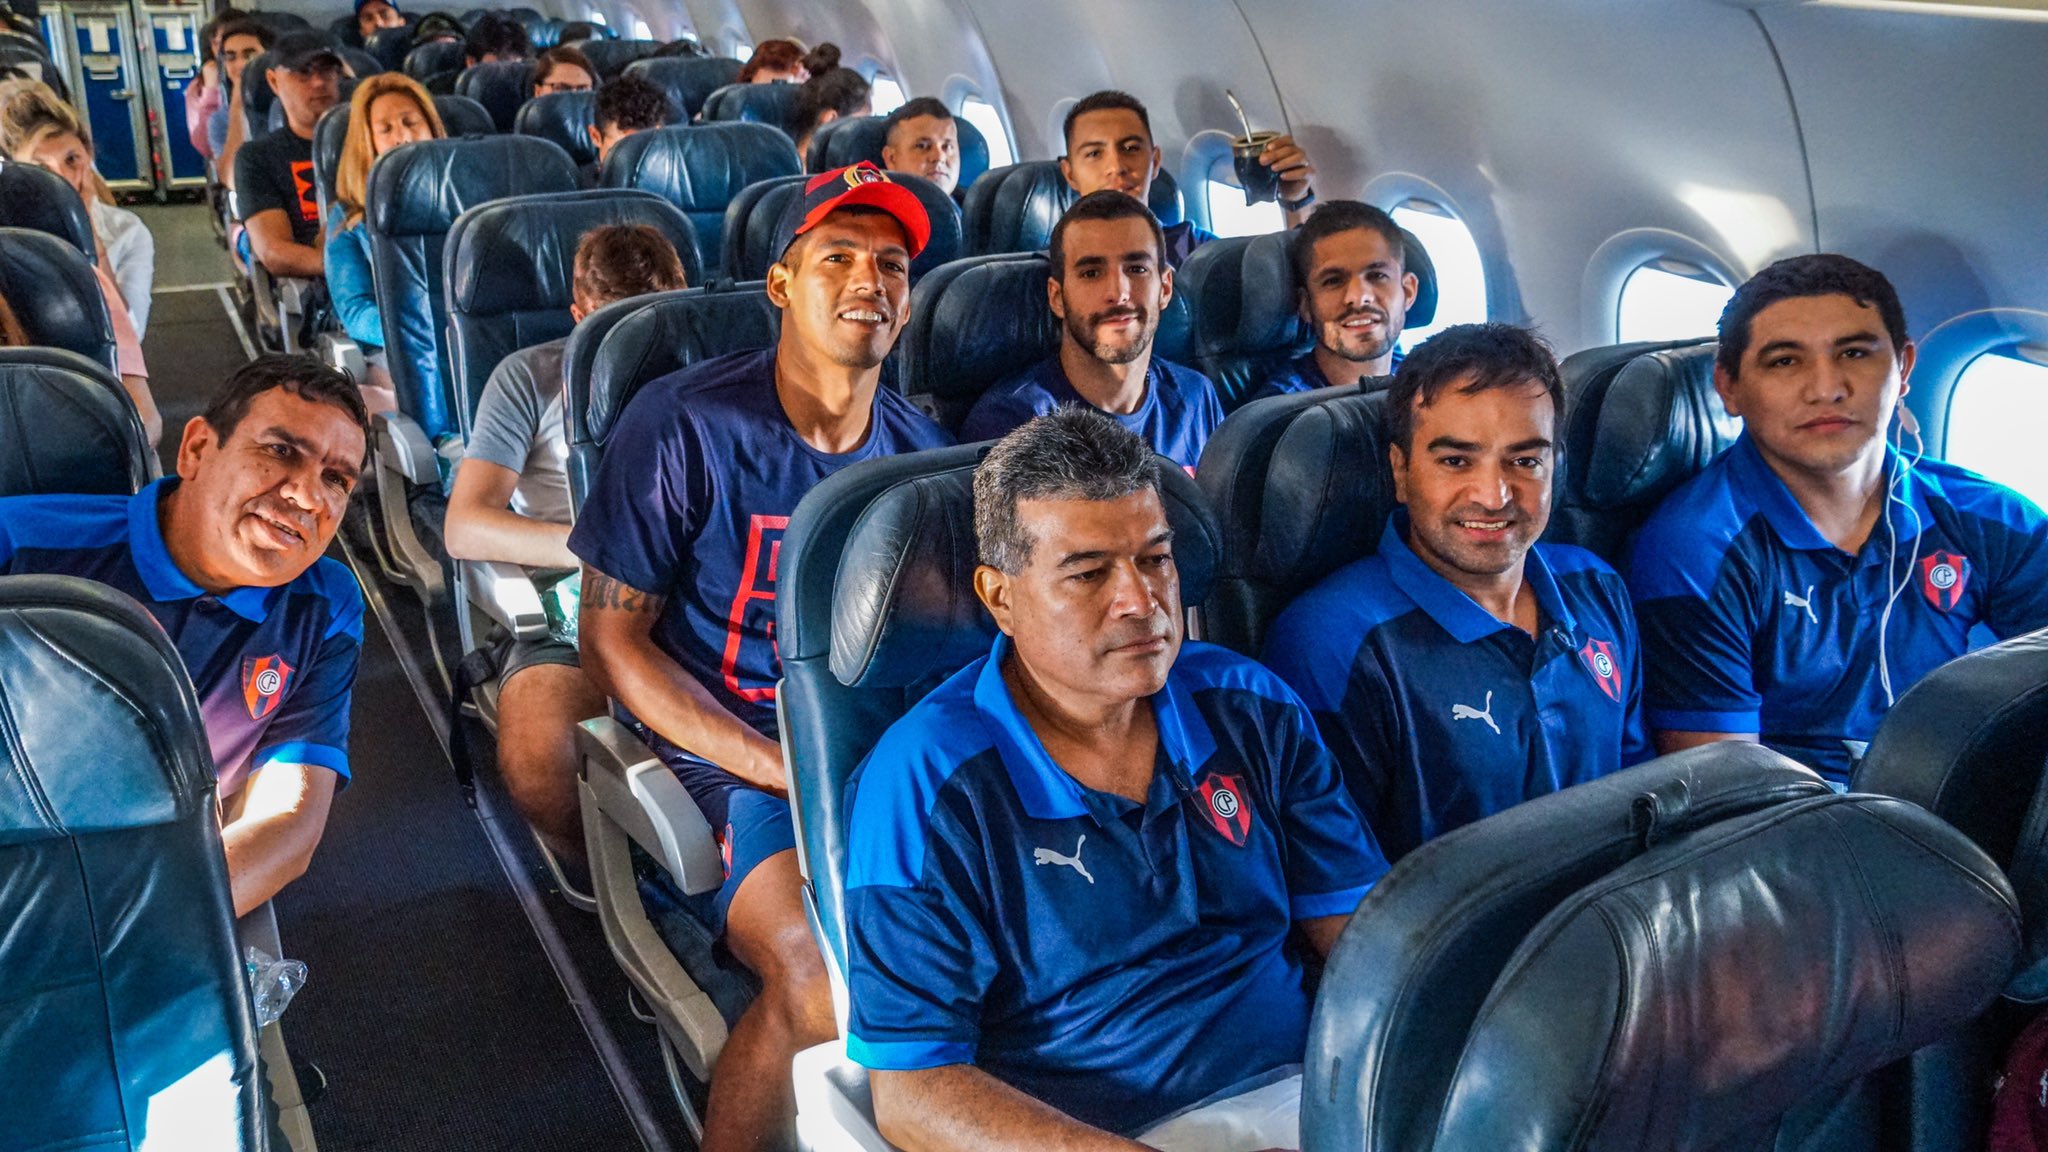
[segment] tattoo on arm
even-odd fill
[[[581,594],[583,604],[590,607],[636,614],[657,615],[665,604],[665,597],[644,592],[586,565]]]

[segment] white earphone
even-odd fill
[[[1889,591],[1881,617],[1878,643],[1880,681],[1888,708],[1897,702],[1889,668],[1887,639],[1889,623],[1896,603],[1909,582],[1919,558],[1920,538],[1924,527],[1917,509],[1912,503],[1899,497],[1898,492],[1924,455],[1924,444],[1917,421],[1902,401],[1897,411],[1891,444],[1898,457],[1898,464],[1886,481],[1886,500],[1883,513],[1889,541],[1887,572]],[[1895,502],[1913,514],[1912,549],[1903,572],[1897,569],[1897,534],[1890,507]],[[1910,458],[1905,454],[1902,441],[1905,434],[1911,434],[1916,448]]]

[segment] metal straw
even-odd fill
[[[1225,96],[1239,117],[1244,130],[1243,138],[1249,143],[1253,134],[1248,118],[1241,104],[1232,91],[1226,89]]]

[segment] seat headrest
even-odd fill
[[[1356,392],[1306,407],[1286,427],[1272,451],[1260,513],[1261,536],[1253,550],[1252,576],[1270,584],[1299,592],[1350,561],[1374,551],[1387,520],[1396,506],[1385,422],[1386,391]]]
[[[72,245],[89,260],[96,259],[95,235],[87,208],[76,191],[58,175],[38,165],[8,160],[0,163],[0,227],[33,229],[56,237]]]
[[[387,70],[379,58],[363,48],[347,45],[336,48],[338,53],[347,65],[356,80],[360,80]]]
[[[1058,347],[1059,329],[1046,304],[1047,259],[1041,255],[1012,253],[957,260],[927,275],[913,291],[910,316],[901,339],[902,382],[906,395],[932,397],[940,407],[941,423],[956,428],[976,399],[992,385],[1053,353]]]
[[[118,378],[102,367],[74,353],[47,347],[0,348],[0,497],[51,494],[131,495],[152,478],[154,458],[133,405]]]
[[[111,372],[118,368],[109,308],[91,263],[75,246],[48,233],[27,229],[0,227],[0,295],[10,303],[31,344],[75,352]]]
[[[550,18],[528,26],[530,42],[538,50],[543,50],[557,46],[560,42],[560,36],[564,25],[562,21]]]
[[[1893,796],[1922,806],[1968,835],[2006,871],[2020,897],[2026,930],[2023,962],[2006,995],[2030,1005],[2048,1001],[2048,632],[2035,632],[1965,655],[1930,672],[1903,695],[1884,717],[1853,777],[1851,790]]]
[[[463,69],[466,58],[466,49],[463,40],[434,40],[411,48],[403,59],[403,71],[413,79],[423,82],[437,75]]]
[[[266,123],[276,97],[266,76],[273,63],[269,52],[265,51],[250,60],[244,67],[242,91],[244,109],[250,123]]]
[[[494,134],[497,130],[490,113],[483,105],[468,97],[452,94],[433,94],[433,100],[447,136],[451,138]]]
[[[1147,203],[1162,227],[1170,227],[1182,223],[1185,218],[1184,204],[1177,182],[1167,170],[1162,168],[1155,177],[1148,191]]]
[[[574,165],[562,150],[538,138],[512,135],[433,140],[403,145],[380,157],[370,171],[367,222],[373,234],[392,236],[443,236],[467,208],[507,196],[572,190],[578,185]]]
[[[771,252],[780,215],[811,176],[800,174],[751,184],[728,205],[724,231],[723,267],[726,275],[741,280],[763,279],[777,254]],[[934,269],[961,256],[961,221],[958,207],[951,198],[930,182],[906,173],[891,173],[891,179],[913,191],[926,211],[931,227],[927,245],[912,262],[911,277],[913,284]]]
[[[696,246],[689,222],[673,205],[648,192],[624,189],[595,189],[522,196],[488,202],[466,212],[451,231],[447,252],[449,308],[469,315],[567,309],[572,301],[574,252],[583,235],[600,226],[644,223],[658,229],[676,246],[690,284],[700,283],[703,269],[694,266]]]
[[[650,55],[661,46],[653,40],[627,39],[601,39],[582,42],[578,48],[597,70],[601,81],[608,81],[617,77],[629,65]]]
[[[1814,1093],[1904,1057],[1969,1021],[1994,1001],[2015,960],[2019,936],[2014,897],[1996,866],[1962,835],[1917,806],[1881,797],[1849,795],[1798,801],[1717,824],[1645,854],[1566,900],[1531,932],[1495,983],[1470,1032],[1436,1132],[1436,1146],[1460,1149],[1562,1147],[1598,1152],[1659,1146],[1767,1147],[1782,1115]]]
[[[842,117],[821,126],[814,132],[807,157],[807,171],[817,172],[867,161],[886,168],[882,153],[887,141],[887,116]],[[965,118],[955,117],[959,151],[958,187],[964,190],[989,169],[986,138]]]
[[[529,100],[520,107],[515,120],[515,129],[518,134],[534,136],[551,141],[562,148],[578,166],[594,163],[599,157],[590,133],[594,116],[595,92],[553,92]]]
[[[971,585],[977,561],[972,482],[975,461],[963,461],[958,468],[909,479],[882,493],[863,512],[848,538],[838,566],[833,604],[831,670],[844,685],[861,688],[911,687],[946,675],[986,652],[996,630]],[[1174,560],[1180,576],[1183,605],[1194,606],[1205,600],[1222,541],[1203,497],[1183,470],[1163,457],[1156,460],[1163,502],[1174,533]]]
[[[316,123],[312,144],[314,177],[317,196],[323,204],[334,200],[340,155],[345,144],[352,106],[347,102],[340,102],[323,114]]]
[[[685,211],[722,213],[743,187],[760,181],[797,174],[801,169],[789,137],[766,125],[743,123],[714,123],[668,127],[635,133],[617,144],[605,162],[602,178],[606,186],[643,188],[662,196]]]
[[[366,42],[366,49],[378,62],[383,71],[402,71],[407,53],[411,50],[415,24],[409,22],[399,27],[377,29]]]
[[[633,60],[624,66],[624,73],[644,79],[668,93],[673,111],[678,113],[676,123],[687,123],[699,116],[712,94],[735,82],[743,64],[739,61],[721,57],[707,58],[658,57]]]
[[[795,112],[803,89],[803,85],[781,82],[761,84],[729,83],[713,92],[705,99],[702,110],[706,121],[744,121],[771,125],[793,137]]]
[[[987,253],[1034,252],[1047,248],[1052,230],[1074,197],[1056,161],[1029,161],[991,172],[989,177],[1000,181],[992,191],[992,204],[982,251]]]
[[[1572,443],[1567,467],[1580,477],[1575,489],[1592,508],[1607,508],[1656,503],[1704,467],[1739,436],[1740,422],[1728,415],[1715,390],[1713,370],[1717,344],[1712,341],[1639,353],[1600,380],[1580,379],[1580,391],[1568,397],[1582,406],[1574,422],[1586,421],[1587,444]]]
[[[176,822],[213,802],[214,768],[195,697],[180,657],[160,626],[135,602],[99,583],[63,576],[0,577],[0,700],[9,720],[10,738],[0,745],[0,846]]]
[[[532,96],[535,64],[532,60],[482,62],[464,69],[457,77],[456,93],[477,101],[489,111],[497,131],[504,134],[513,131],[519,107]]]

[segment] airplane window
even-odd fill
[[[2038,430],[2048,422],[2048,349],[2031,346],[1999,353],[1985,353],[1970,363],[1953,386],[1947,424],[1945,456],[1951,463],[1977,471],[2021,493],[2038,505],[2048,505],[2048,455],[2040,452]]]
[[[1439,300],[1433,324],[1405,330],[1399,344],[1404,353],[1438,331],[1454,324],[1484,322],[1488,317],[1484,269],[1479,250],[1468,228],[1444,207],[1413,198],[1389,212],[1395,222],[1414,235],[1428,253],[1438,275]]]
[[[1734,291],[1711,273],[1690,264],[1669,260],[1654,260],[1635,269],[1624,282],[1618,306],[1617,337],[1619,342],[1679,340],[1714,335],[1721,312]]]
[[[742,39],[735,37],[730,46],[729,53],[732,58],[745,62],[752,56],[753,46]]]
[[[1255,235],[1285,230],[1286,225],[1284,213],[1276,202],[1245,205],[1243,189],[1233,183],[1213,177],[1205,182],[1210,230],[1222,237]],[[1227,171],[1232,161],[1226,154],[1218,163],[1214,171],[1219,174]]]
[[[896,81],[885,73],[877,72],[871,82],[871,114],[878,116],[886,116],[902,105],[906,101],[901,87]]]
[[[589,13],[587,18],[588,22],[601,26],[608,26],[608,20],[602,12],[592,9]]]
[[[999,113],[987,102],[976,96],[968,96],[963,100],[958,114],[981,132],[988,143],[990,167],[1002,167],[1015,163],[1015,156],[1008,132]]]
[[[643,40],[652,39],[652,30],[645,20],[636,17],[633,22],[633,38]]]

